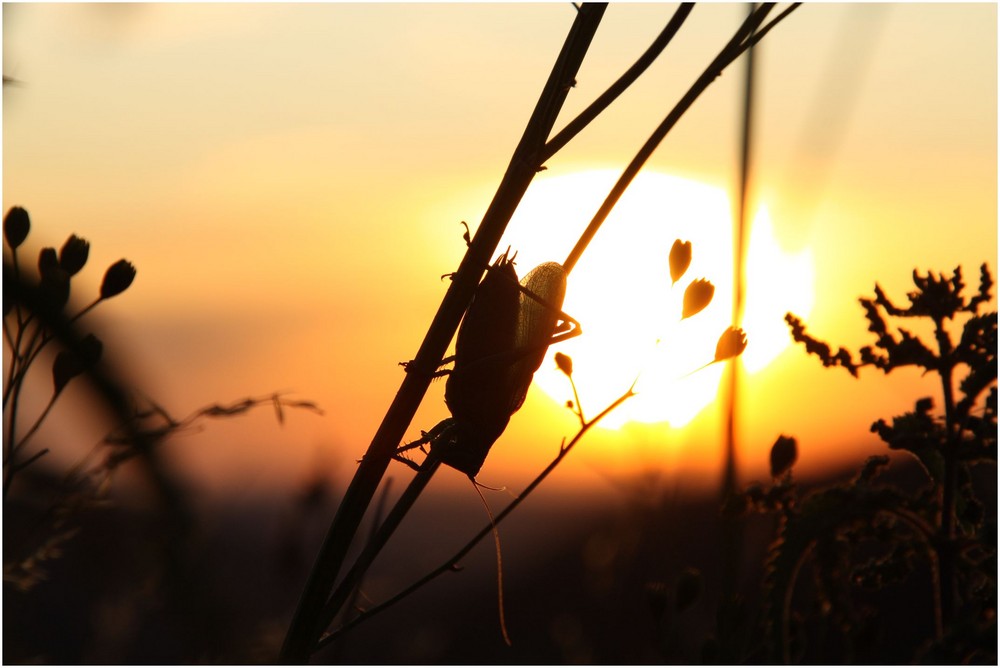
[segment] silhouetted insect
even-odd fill
[[[579,324],[560,310],[566,290],[566,271],[556,262],[543,263],[529,272],[519,285],[513,259],[505,252],[493,264],[480,284],[459,328],[453,360],[454,366],[448,374],[444,399],[453,416],[440,422],[420,439],[401,447],[399,452],[425,444],[430,444],[432,456],[473,478],[478,473],[493,444],[504,431],[512,414],[521,408],[534,373],[540,365],[550,344],[579,334]]]

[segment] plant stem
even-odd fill
[[[457,563],[485,538],[536,489],[559,464],[590,429],[628,399],[634,395],[634,383],[627,391],[590,421],[583,424],[575,436],[568,444],[561,446],[558,454],[548,466],[525,488],[523,492],[499,513],[491,523],[487,525],[457,552],[439,566],[388,600],[366,611],[325,636],[318,642],[317,649],[322,648],[362,622],[394,605],[444,573],[455,570]]]
[[[953,379],[952,343],[942,318],[934,318],[936,340],[938,345],[939,374],[941,378],[945,412],[945,442],[943,446],[944,478],[942,482],[941,509],[938,544],[941,628],[938,633],[943,633],[950,625],[954,617],[957,601],[956,551],[955,536],[955,495],[957,484],[957,455],[959,430],[956,418]]]
[[[12,455],[21,450],[29,439],[39,428],[51,410],[56,400],[62,392],[54,392],[45,408],[28,431],[14,447]]]
[[[799,5],[792,5],[759,31],[755,31],[773,7],[773,3],[758,7],[743,23],[735,34],[654,131],[626,167],[563,264],[567,272],[571,271],[626,189],[668,133],[698,98],[725,69],[732,62],[746,50],[756,43],[776,24]]]
[[[378,529],[372,536],[346,575],[337,587],[324,608],[321,618],[321,624],[324,629],[328,627],[357,587],[366,571],[394,532],[440,466],[440,460],[431,452],[424,461],[408,486]]]
[[[694,3],[682,3],[665,27],[647,49],[632,66],[621,75],[613,84],[582,112],[546,143],[539,158],[540,163],[544,163],[566,145],[628,88],[658,57],[677,33],[694,7]]]
[[[280,661],[292,663],[306,663],[322,628],[320,621],[328,597],[354,536],[395,451],[417,409],[470,301],[481,276],[508,222],[540,165],[534,161],[549,134],[606,9],[606,4],[587,4],[580,8],[499,187],[408,371],[341,502],[304,589],[281,649]]]
[[[744,294],[744,261],[747,230],[749,223],[749,200],[753,118],[754,50],[753,45],[746,51],[746,62],[741,137],[738,194],[738,207],[734,222],[733,255],[733,298],[731,326],[737,328],[742,325]],[[737,420],[741,358],[736,355],[729,364],[725,426],[725,456],[721,495],[723,507],[737,490]],[[742,539],[741,526],[734,517],[727,516],[722,520],[723,538],[723,558],[722,595],[725,601],[733,601],[737,593],[739,565],[741,561]],[[750,4],[748,19],[752,17],[756,7]]]

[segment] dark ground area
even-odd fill
[[[582,491],[575,499],[543,489],[501,526],[506,617],[513,646],[504,646],[498,622],[495,550],[488,539],[463,561],[463,571],[448,573],[393,608],[363,624],[315,657],[317,663],[414,664],[700,663],[705,658],[726,662],[710,651],[719,643],[719,585],[723,564],[719,502],[694,495],[661,502],[589,497]],[[161,511],[99,508],[83,512],[79,531],[62,545],[61,555],[43,564],[49,576],[26,593],[5,582],[3,602],[3,663],[252,663],[273,661],[305,577],[335,505],[336,491],[313,489],[311,505],[278,500],[253,507],[198,509],[183,531]],[[471,492],[452,499],[433,493],[422,499],[369,574],[359,606],[379,602],[452,555],[486,520]],[[905,583],[887,587],[864,602],[880,621],[867,646],[852,648],[854,661],[866,663],[902,662],[933,633],[930,574],[918,563]],[[761,606],[760,590],[767,547],[774,537],[774,517],[745,517],[739,582],[744,620],[733,628],[751,631]],[[802,662],[836,663],[845,660],[845,647],[819,627],[811,628],[805,616]],[[18,518],[31,514],[22,504],[7,502],[4,511],[4,558],[7,563],[28,534]],[[685,610],[676,611],[676,587],[686,568],[699,571],[700,593]],[[809,611],[812,584],[805,578],[796,593],[796,604]],[[895,465],[893,475],[905,480],[919,480],[915,467]],[[995,471],[985,479],[991,501],[996,498]]]

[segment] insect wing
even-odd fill
[[[520,306],[515,339],[515,349],[518,353],[518,358],[511,367],[511,386],[509,412],[513,413],[522,405],[534,374],[544,359],[548,344],[555,332],[566,290],[567,274],[563,266],[555,262],[548,262],[537,266],[524,277],[522,284],[526,291],[520,293]]]

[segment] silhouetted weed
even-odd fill
[[[992,278],[985,263],[981,268],[978,292],[967,299],[960,267],[951,276],[913,273],[916,289],[908,294],[909,307],[896,306],[876,284],[874,298],[859,299],[876,344],[863,347],[856,355],[842,347],[837,349],[807,333],[802,321],[790,313],[786,317],[794,339],[829,367],[840,366],[856,377],[864,366],[873,366],[887,374],[908,366],[939,375],[942,396],[917,398],[914,409],[890,420],[877,419],[870,428],[893,450],[908,451],[921,466],[924,483],[911,489],[884,480],[891,461],[884,454],[870,457],[850,482],[802,494],[791,476],[797,449],[794,439],[781,435],[771,449],[772,484],[747,486],[742,495],[741,510],[778,516],[778,536],[770,548],[764,585],[763,628],[768,659],[774,662],[807,661],[810,640],[817,642],[817,624],[827,645],[837,645],[837,653],[823,655],[823,660],[860,661],[926,661],[936,663],[996,663],[996,515],[985,510],[983,476],[977,476],[976,467],[989,466],[986,476],[995,477],[997,422],[997,312],[981,312],[991,298]],[[885,638],[890,621],[872,595],[904,586],[927,603],[911,611],[913,629],[931,628],[930,637]],[[933,342],[929,345],[903,327],[890,327],[891,319],[927,319],[933,326]],[[811,573],[808,596],[796,596],[804,574]],[[877,640],[893,651],[873,654]],[[962,328],[956,341],[953,329]]]

